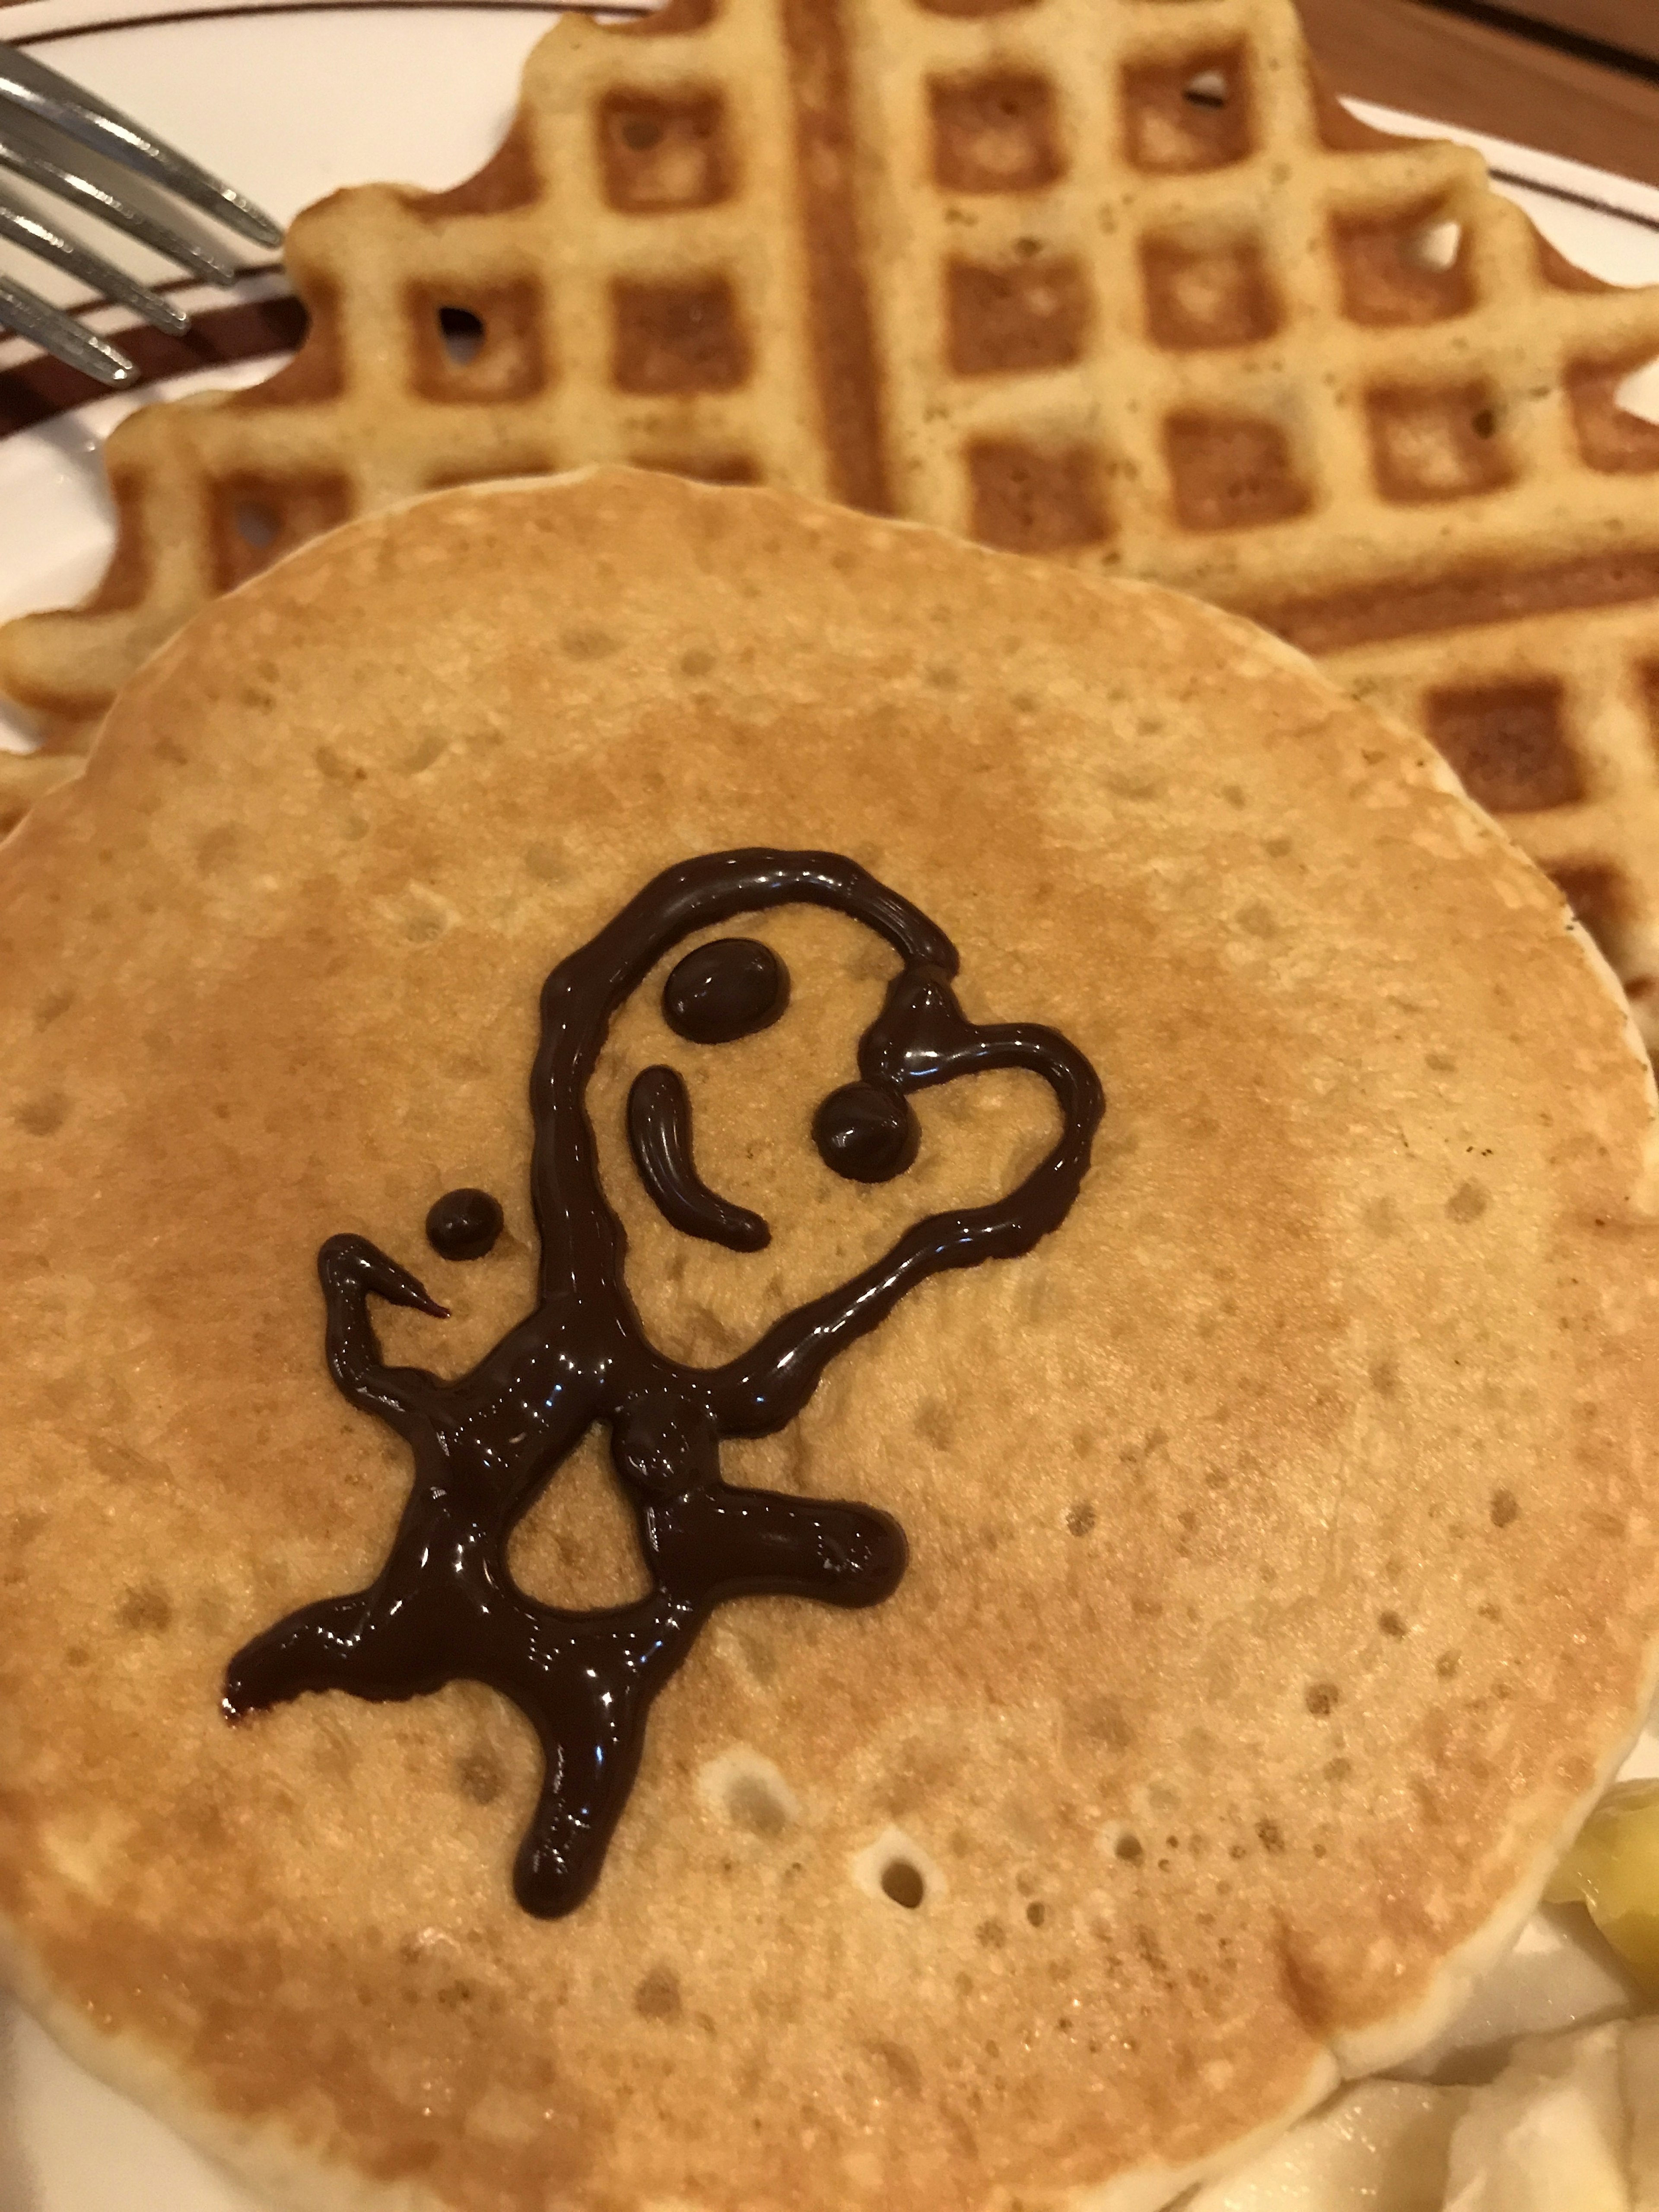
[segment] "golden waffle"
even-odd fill
[[[0,685],[44,715],[55,746],[83,747],[118,684],[198,606],[321,528],[436,484],[621,459],[720,480],[762,480],[940,524],[994,544],[1175,583],[1254,615],[1325,660],[1353,689],[1437,738],[1471,787],[1570,891],[1659,1042],[1659,431],[1617,408],[1622,376],[1659,352],[1659,294],[1610,290],[1563,263],[1462,149],[1383,139],[1354,124],[1316,84],[1287,0],[677,0],[648,27],[563,26],[532,57],[520,117],[500,155],[469,185],[435,197],[381,185],[334,196],[295,223],[289,260],[314,328],[296,362],[254,392],[146,410],[110,441],[121,542],[108,578],[88,606],[0,632]]]

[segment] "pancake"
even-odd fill
[[[1462,794],[1435,754],[1250,626],[1152,586],[1102,582],[792,497],[609,471],[436,495],[324,538],[198,616],[125,690],[82,779],[33,811],[0,859],[0,1506],[9,1534],[0,1910],[9,1977],[66,2045],[286,2203],[479,2212],[1148,2208],[1436,2031],[1524,1916],[1644,1709],[1659,1626],[1656,1101],[1628,1014],[1554,889]],[[604,1404],[512,1534],[454,1540],[462,1504],[578,1385]],[[576,1718],[567,1657],[611,1639],[633,1789],[572,1796],[603,1723]],[[562,1286],[570,1256],[620,1269],[611,1341]],[[765,1522],[766,1559],[697,1550],[708,1500]],[[684,1599],[684,1665],[659,1682],[636,1626]],[[552,1706],[487,1638],[533,1624]],[[629,1131],[654,1130],[678,1197],[653,1199]],[[706,1201],[764,1219],[765,1243],[714,1242]],[[666,1376],[705,1425],[650,1424]],[[405,1600],[434,1640],[393,1649]]]

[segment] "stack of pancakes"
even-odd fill
[[[33,811],[0,856],[0,1510],[9,1530],[0,1887],[6,1973],[70,2047],[290,2205],[592,2212],[1158,2207],[1328,2093],[1431,2037],[1516,1929],[1640,1720],[1659,1651],[1659,1115],[1648,1064],[1610,975],[1550,884],[1464,796],[1434,752],[1249,624],[1154,586],[1106,580],[790,495],[610,471],[438,495],[338,529],[204,611],[125,686],[79,781]],[[514,1854],[574,1739],[538,1737],[498,1683],[408,1676],[223,1716],[227,1668],[273,1624],[328,1602],[343,1651],[432,1468],[392,1414],[447,1376],[523,1391],[524,1443],[584,1327],[544,1149],[597,1179],[639,1330],[693,1396],[929,1224],[998,1213],[1071,1127],[1030,1054],[908,1095],[921,1141],[905,1171],[848,1182],[813,1142],[825,1098],[890,1080],[867,1045],[899,977],[954,1002],[976,1034],[1059,1036],[1104,1090],[1085,1174],[1044,1235],[933,1273],[836,1352],[790,1419],[726,1427],[724,1482],[891,1516],[909,1561],[890,1596],[853,1607],[771,1594],[720,1603],[649,1715],[636,1778],[589,1897],[553,1917],[515,1900]],[[711,1474],[650,1467],[632,1403],[617,1407],[527,1496],[489,1600],[594,1634],[662,1584],[663,1522]],[[756,848],[842,857],[955,947],[913,954],[848,912],[796,896],[695,930],[647,969],[622,966],[592,1065],[569,1045],[557,973],[667,870]],[[770,1224],[760,1250],[684,1234],[641,1185],[627,1129],[641,1069],[682,1076],[702,1182]],[[790,979],[779,1018],[714,1048],[677,1027],[664,981],[688,950],[737,934],[762,942]],[[422,1233],[436,1199],[493,1192],[506,1226],[484,1258],[445,1258]],[[360,1261],[377,1341],[339,1285]],[[532,1314],[551,1364],[525,1364]]]

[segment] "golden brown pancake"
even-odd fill
[[[7,1531],[0,1914],[15,1984],[70,2046],[289,2203],[483,2212],[1012,2212],[1015,2206],[1137,2212],[1436,2028],[1517,1923],[1638,1721],[1658,1629],[1656,1099],[1625,1011],[1553,889],[1457,791],[1432,753],[1248,625],[1152,586],[1103,583],[797,499],[613,471],[433,498],[326,537],[202,614],[127,687],[82,780],[33,811],[0,862],[0,1511]],[[767,1596],[720,1607],[652,1711],[641,1765],[592,1896],[562,1918],[521,1910],[512,1867],[544,1778],[534,1735],[510,1702],[475,1683],[386,1704],[332,1690],[225,1723],[219,1700],[231,1657],[282,1617],[374,1580],[410,1493],[410,1451],[331,1385],[316,1255],[331,1236],[370,1238],[453,1312],[372,1309],[391,1365],[470,1370],[537,1304],[527,1092],[543,981],[665,869],[755,846],[842,854],[950,933],[968,1021],[1049,1024],[1088,1055],[1109,1102],[1076,1203],[1031,1250],[928,1279],[835,1360],[796,1419],[722,1453],[727,1480],[894,1515],[910,1549],[896,1594],[858,1610]],[[586,1096],[642,1324],[664,1354],[715,1366],[943,1209],[999,1204],[1056,1140],[1049,1091],[1022,1068],[920,1093],[915,1166],[880,1184],[832,1176],[811,1138],[900,963],[846,914],[789,904],[738,922],[788,968],[784,1018],[718,1050],[675,1036],[655,968],[619,1011]],[[528,1512],[509,1557],[523,1589],[570,1612],[644,1601],[640,1547],[596,1430]],[[772,1224],[764,1251],[735,1252],[673,1229],[640,1185],[623,1127],[632,1082],[660,1061],[685,1076],[704,1181]],[[463,1185],[496,1194],[507,1229],[486,1259],[444,1260],[422,1235],[432,1202]]]

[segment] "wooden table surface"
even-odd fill
[[[1298,0],[1310,37],[1337,90],[1537,146],[1659,185],[1659,0]]]

